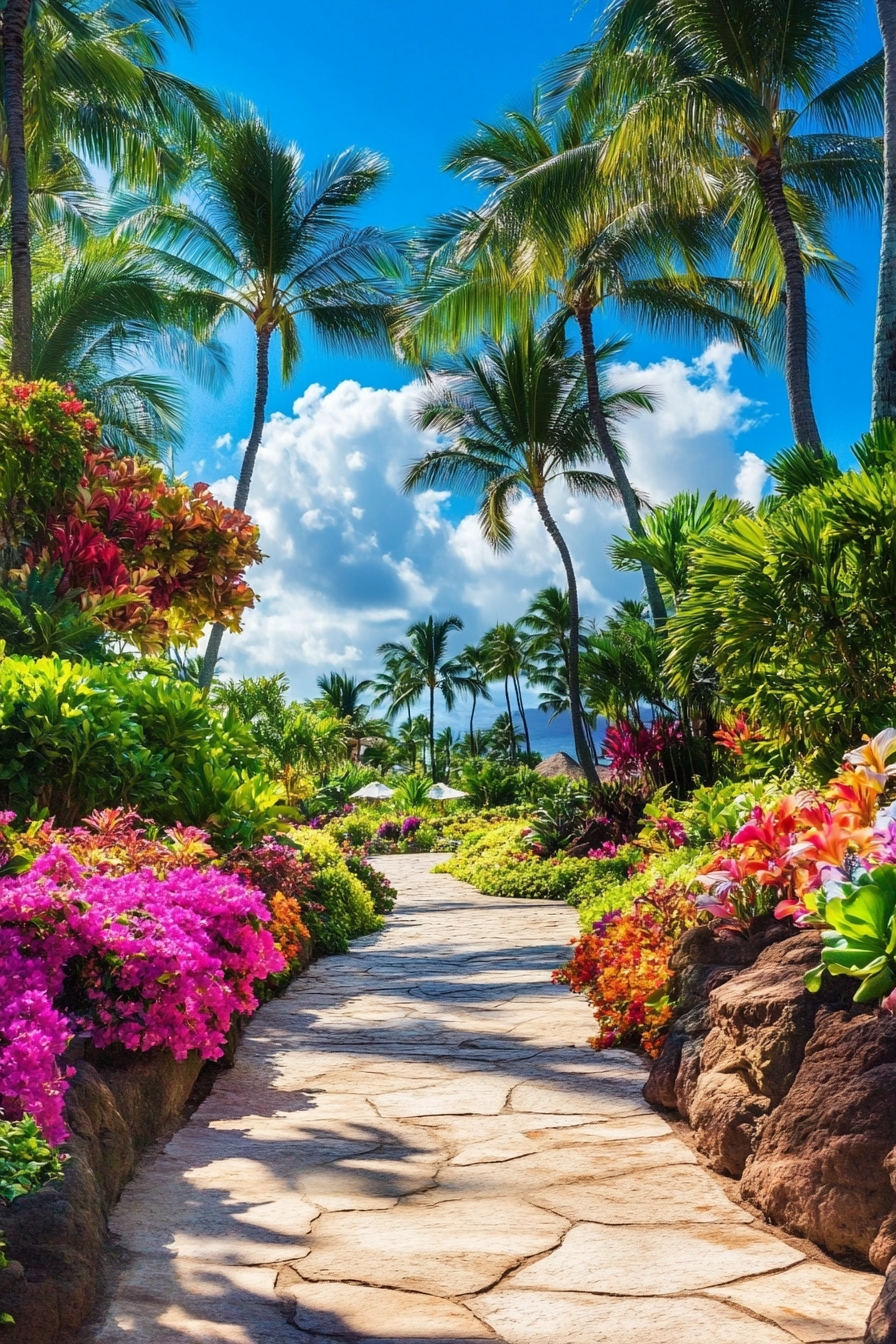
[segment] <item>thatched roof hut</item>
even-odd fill
[[[536,773],[544,777],[556,777],[562,775],[578,780],[585,778],[584,770],[575,759],[563,751],[558,751],[544,760],[535,767]]]

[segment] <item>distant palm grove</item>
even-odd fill
[[[375,149],[351,148],[312,165],[248,103],[191,85],[166,69],[166,44],[192,38],[186,0],[7,0],[2,11],[6,246],[0,259],[2,353],[17,389],[59,384],[102,445],[96,480],[121,483],[147,461],[161,465],[152,490],[172,481],[192,382],[215,388],[229,373],[228,327],[252,322],[256,385],[234,501],[209,502],[202,562],[185,525],[162,559],[155,541],[83,490],[76,503],[29,503],[21,465],[4,467],[3,634],[7,654],[130,659],[137,669],[194,682],[204,691],[220,680],[219,651],[253,597],[242,576],[264,546],[247,517],[272,377],[295,378],[308,334],[338,351],[389,353],[421,381],[414,419],[433,447],[406,467],[405,490],[442,488],[476,500],[483,537],[497,553],[513,550],[515,502],[530,498],[566,580],[471,645],[452,613],[425,615],[380,649],[381,670],[363,679],[321,668],[321,700],[300,708],[325,738],[335,715],[342,759],[373,764],[388,743],[392,765],[448,777],[453,762],[489,753],[534,762],[523,687],[534,686],[548,715],[568,712],[577,761],[589,785],[597,784],[601,717],[631,736],[652,732],[669,782],[713,777],[716,734],[736,718],[753,725],[771,761],[802,758],[825,770],[859,731],[892,718],[896,659],[885,633],[896,608],[889,539],[896,529],[896,208],[896,61],[881,51],[852,69],[845,57],[860,14],[859,0],[616,0],[595,16],[593,39],[545,68],[531,104],[477,125],[449,151],[447,170],[481,187],[480,204],[392,233],[365,222],[388,166]],[[630,330],[677,338],[724,338],[785,382],[794,444],[769,466],[774,489],[757,508],[715,495],[650,501],[630,481],[624,445],[626,419],[653,412],[650,389],[617,385],[611,367]],[[847,292],[849,274],[830,241],[837,218],[883,214],[872,421],[848,471],[825,448],[812,397],[810,280]],[[569,495],[618,505],[620,535],[603,538],[616,567],[641,574],[643,598],[623,603],[599,628],[581,616],[576,566],[560,522]],[[884,46],[896,44],[896,0],[877,0]],[[438,721],[463,701],[470,718],[464,734]],[[475,724],[477,706],[494,697],[497,716],[485,735]]]

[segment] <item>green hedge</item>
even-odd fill
[[[303,828],[292,832],[292,837],[302,858],[309,862],[315,871],[311,899],[326,907],[325,914],[307,910],[307,923],[317,949],[328,954],[347,952],[351,940],[382,928],[384,920],[376,912],[372,893],[369,887],[349,870],[346,860],[336,842],[323,832]]]
[[[598,860],[560,857],[544,860],[531,854],[526,843],[526,824],[516,820],[474,828],[462,841],[456,855],[441,865],[439,869],[469,883],[485,894],[511,898],[562,900],[574,905],[599,900],[605,889],[624,880],[631,864],[638,856],[625,853],[619,857]]]
[[[283,790],[264,773],[258,751],[247,729],[230,712],[219,714],[195,686],[162,676],[136,675],[124,664],[71,663],[57,657],[36,659],[7,657],[0,660],[0,805],[26,817],[46,812],[62,826],[75,824],[95,809],[129,805],[164,826],[179,822],[209,827],[223,843],[249,842],[274,825],[282,810]]]

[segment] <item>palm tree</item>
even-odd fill
[[[356,723],[367,717],[370,708],[361,700],[362,695],[371,688],[372,683],[368,680],[359,680],[348,675],[343,671],[319,676],[316,683],[321,693],[316,702],[320,706],[325,707],[340,717]]]
[[[412,719],[412,709],[419,699],[422,692],[408,672],[400,656],[391,655],[385,659],[383,669],[370,683],[370,687],[373,691],[372,708],[386,707],[386,715],[391,723],[402,710],[406,710],[408,725]]]
[[[571,623],[568,594],[554,586],[549,586],[536,594],[519,624],[528,632],[529,681],[540,688],[539,708],[552,719],[569,710],[569,652],[571,632]],[[581,710],[592,754],[596,758],[591,721],[583,704]],[[582,648],[581,621],[578,647]]]
[[[452,752],[459,744],[459,740],[454,734],[450,726],[446,726],[440,732],[436,740],[436,749],[444,760],[446,777],[450,779]]]
[[[418,746],[422,748],[423,767],[424,771],[426,767],[425,746],[428,736],[428,721],[424,715],[419,715],[412,718],[409,714],[407,722],[403,722],[395,736],[401,759],[409,761],[412,772],[416,770]]]
[[[135,227],[149,228],[158,243],[167,243],[190,277],[218,293],[232,314],[241,313],[251,321],[256,339],[256,380],[252,425],[246,445],[234,501],[235,509],[245,511],[263,429],[268,395],[270,345],[275,332],[280,336],[282,378],[289,380],[301,356],[299,320],[303,318],[326,344],[349,350],[387,342],[387,312],[397,259],[394,244],[374,227],[349,228],[349,220],[386,174],[385,160],[368,150],[347,150],[309,174],[304,168],[302,155],[294,145],[279,142],[255,110],[238,106],[216,131],[205,162],[192,185],[201,206],[161,206],[135,217]],[[203,678],[207,684],[218,656],[224,627],[214,625],[206,651]]]
[[[882,236],[875,331],[873,380],[872,419],[896,419],[896,0],[875,0],[885,56],[884,105],[884,188]]]
[[[460,656],[468,673],[468,682],[471,699],[470,726],[469,731],[470,755],[476,755],[476,737],[474,731],[474,717],[478,699],[491,700],[483,652],[481,645],[469,644],[463,648]]]
[[[455,151],[449,164],[459,173],[483,183],[491,192],[482,208],[438,220],[414,245],[419,258],[414,293],[404,308],[400,328],[411,351],[424,359],[431,346],[456,345],[477,335],[483,326],[499,334],[545,301],[557,302],[577,323],[585,363],[589,411],[595,438],[612,474],[632,532],[642,529],[638,501],[611,431],[599,376],[601,361],[622,348],[622,342],[595,342],[594,313],[622,318],[648,329],[733,338],[750,355],[758,353],[752,324],[739,310],[745,303],[743,287],[698,272],[697,265],[708,258],[717,240],[717,218],[705,210],[684,216],[679,209],[650,202],[645,184],[623,193],[618,183],[599,172],[603,138],[591,138],[587,119],[548,120],[537,100],[532,116],[513,111],[497,126],[483,125]],[[655,576],[644,566],[644,582],[656,624],[667,617]]]
[[[568,677],[571,624],[568,594],[555,586],[549,586],[535,594],[519,624],[528,634],[528,654],[534,669],[540,664],[545,670],[553,670],[559,662]]]
[[[213,333],[219,304],[216,296],[190,288],[150,247],[126,237],[89,233],[76,243],[60,227],[34,235],[32,376],[73,384],[96,412],[103,425],[104,443],[123,454],[138,453],[155,458],[180,444],[184,405],[179,382],[158,370],[166,365],[188,373],[209,388],[220,382],[226,371],[226,353]],[[9,350],[10,269],[7,258],[0,258],[0,358]]]
[[[448,638],[451,632],[463,630],[463,622],[456,614],[441,618],[430,615],[427,619],[411,623],[406,632],[407,643],[386,642],[377,649],[378,653],[396,661],[401,667],[409,685],[414,687],[417,695],[428,694],[428,737],[430,773],[435,780],[435,694],[440,691],[446,706],[451,711],[455,702],[456,694],[469,691],[469,675],[462,658],[447,658]]]
[[[644,535],[613,539],[609,553],[613,566],[619,570],[632,570],[645,561],[651,564],[663,587],[664,598],[673,612],[678,612],[686,592],[689,566],[694,549],[713,529],[752,512],[742,501],[724,496],[719,496],[713,491],[703,498],[697,493],[679,493],[666,504],[651,511],[647,517]]]
[[[522,697],[520,680],[525,668],[527,659],[527,643],[521,632],[520,623],[499,623],[483,636],[482,647],[487,673],[490,679],[503,679],[509,718],[513,722],[508,685],[513,684],[515,700],[522,724],[527,755],[531,753],[531,742]]]
[[[342,721],[347,731],[347,739],[352,760],[360,761],[365,746],[385,739],[388,733],[388,726],[384,721],[373,718],[370,713],[370,706],[361,700],[361,696],[374,685],[370,680],[358,680],[346,674],[335,672],[318,677],[317,682],[321,695],[312,702],[312,707],[317,711],[333,715]]]
[[[164,33],[191,38],[185,5],[179,0],[128,0],[116,5],[99,5],[86,0],[7,0],[2,12],[4,155],[2,189],[9,196],[13,318],[12,367],[22,377],[31,377],[32,307],[30,190],[51,162],[75,171],[86,185],[89,175],[79,155],[110,170],[117,181],[133,186],[157,188],[182,176],[185,156],[192,152],[201,119],[213,118],[217,109],[213,98],[161,68]]]
[[[10,248],[13,297],[13,335],[11,353],[11,370],[26,379],[31,375],[32,310],[29,195],[24,97],[25,74],[24,35],[31,8],[31,0],[7,0],[3,15],[3,94],[8,145],[7,153],[10,202]]]
[[[785,302],[785,374],[795,441],[818,452],[822,446],[812,403],[808,355],[807,268],[837,280],[837,265],[826,239],[826,218],[835,208],[851,212],[878,207],[882,184],[880,145],[875,133],[879,125],[883,67],[881,52],[828,84],[854,37],[861,13],[860,0],[796,0],[757,7],[755,1],[621,0],[610,9],[595,46],[567,61],[560,81],[567,90],[584,81],[587,101],[598,88],[602,100],[610,93],[622,110],[605,162],[606,171],[664,176],[675,185],[717,177],[734,229],[734,258],[742,274],[761,283],[769,310]]]
[[[447,362],[421,402],[415,417],[419,427],[440,430],[451,442],[434,449],[409,468],[404,481],[405,490],[446,486],[476,493],[480,497],[479,520],[484,537],[497,552],[511,549],[514,537],[510,506],[526,493],[534,500],[538,513],[562,560],[569,594],[571,630],[579,630],[578,584],[570,551],[550,509],[547,493],[554,481],[572,493],[616,501],[620,497],[615,481],[591,469],[600,453],[592,432],[583,359],[570,353],[561,322],[555,319],[536,329],[531,321],[517,328],[502,342],[485,337],[482,353]],[[596,778],[579,709],[577,641],[570,639],[571,712],[576,750],[590,779]],[[651,405],[643,392],[631,389],[604,398],[610,419],[616,420],[625,412]]]

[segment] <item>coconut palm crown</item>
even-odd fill
[[[578,588],[571,553],[550,509],[548,493],[559,486],[570,493],[616,502],[620,495],[614,480],[593,468],[601,453],[592,431],[583,359],[570,351],[561,314],[537,328],[531,320],[513,329],[502,341],[484,336],[481,352],[448,360],[437,367],[437,375],[421,398],[415,419],[420,428],[438,431],[450,440],[425,454],[406,471],[405,490],[445,487],[480,497],[479,520],[483,536],[496,551],[511,550],[514,539],[513,507],[525,494],[533,498],[541,520],[558,550],[565,570],[570,600],[571,629],[579,630]],[[578,705],[578,645],[571,640],[570,670],[574,738],[583,768],[594,773]],[[651,400],[643,390],[631,389],[603,396],[611,423],[632,410],[651,408]],[[620,348],[616,342],[602,351],[606,359]]]

